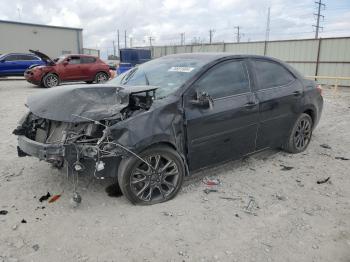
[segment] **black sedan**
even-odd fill
[[[158,58],[134,68],[103,85],[66,86],[41,92],[28,98],[29,113],[23,118],[14,133],[18,136],[18,156],[31,155],[60,167],[65,163],[69,174],[74,175],[81,173],[90,174],[98,178],[109,176],[117,177],[122,192],[133,204],[152,204],[166,201],[174,197],[178,192],[185,176],[200,168],[239,158],[267,148],[281,148],[290,153],[298,153],[304,151],[310,142],[312,133],[320,118],[323,105],[322,90],[312,81],[304,79],[297,71],[285,63],[272,58],[261,56],[233,55],[225,53],[191,53],[174,55]]]

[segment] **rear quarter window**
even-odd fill
[[[257,78],[258,84],[258,89],[265,89],[275,87],[283,86],[287,85],[295,80],[295,77],[286,69],[281,65],[275,62],[259,60],[255,60],[253,64]]]
[[[97,62],[96,61],[96,58],[92,57],[81,57],[80,59],[82,64],[93,63]]]

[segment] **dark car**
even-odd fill
[[[282,148],[289,153],[298,153],[304,151],[310,142],[312,133],[320,118],[323,105],[321,90],[314,81],[306,80],[295,70],[285,63],[275,59],[261,56],[231,55],[226,53],[212,54],[203,53],[199,54],[181,54],[162,57],[138,66],[103,85],[91,86],[69,86],[38,93],[28,98],[27,105],[30,111],[14,132],[18,137],[18,156],[31,155],[59,166],[65,161],[68,166],[68,173],[83,172],[97,177],[116,176],[122,192],[133,204],[152,204],[162,202],[173,198],[179,190],[185,176],[198,169],[241,157],[268,148]]]
[[[63,82],[84,81],[89,84],[94,82],[99,83],[105,83],[110,77],[109,66],[97,57],[89,55],[77,54],[65,55],[53,60],[46,55],[38,51],[29,50],[46,62],[46,66],[40,66],[29,69],[25,71],[24,75],[27,81],[36,85],[41,85],[48,88],[56,86]]]
[[[17,53],[10,53],[6,54],[0,55],[0,76],[23,76],[24,72],[30,67],[41,65],[45,65],[45,62],[43,61],[37,56],[33,54]]]

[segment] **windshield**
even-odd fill
[[[133,68],[110,81],[109,83],[121,85],[132,85],[136,86],[141,85],[148,85],[157,86],[156,95],[156,99],[163,98],[174,92],[197,72],[206,62],[202,60],[192,58],[190,59],[175,57],[169,57],[165,58],[161,58],[153,60]]]

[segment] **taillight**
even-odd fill
[[[317,91],[320,93],[321,97],[322,95],[323,90],[321,85],[319,83],[316,87]]]

